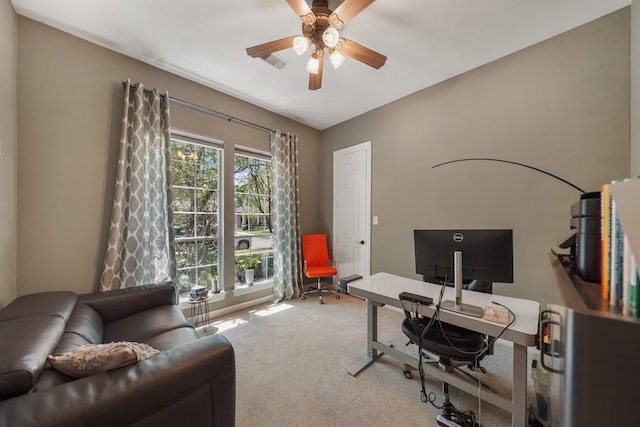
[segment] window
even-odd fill
[[[203,141],[198,141],[191,137],[182,139],[180,135],[174,134],[171,143],[171,165],[174,199],[174,225],[176,242],[177,281],[180,295],[187,295],[193,286],[201,285],[213,290],[214,282],[210,279],[217,278],[219,268],[220,180],[219,180],[221,149],[207,144]]]
[[[253,151],[240,150],[235,154],[234,165],[234,190],[235,194],[234,219],[234,236],[236,276],[234,287],[248,286],[269,281],[273,276],[273,239],[271,217],[271,165],[268,155]],[[246,270],[254,270],[248,274]]]

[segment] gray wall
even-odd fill
[[[15,298],[17,291],[17,146],[17,18],[10,0],[0,0],[0,153],[0,309],[6,305]]]
[[[494,287],[494,292],[546,302],[550,277],[547,254],[569,227],[569,207],[581,194],[569,186],[545,175],[522,167],[492,162],[463,162],[432,169],[433,165],[450,160],[475,157],[499,158],[524,163],[553,173],[589,191],[598,191],[602,183],[629,176],[629,106],[630,102],[629,39],[629,7],[581,27],[481,67],[324,131],[321,138],[325,147],[322,171],[323,188],[332,189],[332,151],[368,140],[372,140],[372,215],[379,216],[379,225],[372,226],[372,273],[383,271],[418,278],[414,271],[413,228],[513,228],[515,285],[502,284]],[[328,228],[332,227],[331,192],[323,197],[323,216]]]
[[[272,128],[295,132],[300,138],[300,162],[306,166],[300,181],[302,204],[303,231],[318,228],[320,204],[316,197],[320,165],[314,160],[320,157],[319,132],[288,119],[67,34],[27,18],[18,17],[18,68],[20,76],[18,83],[18,130],[20,143],[18,153],[18,236],[18,294],[55,289],[66,289],[78,292],[94,292],[101,271],[111,204],[119,139],[123,97],[122,81],[130,78],[132,82],[143,82],[146,88],[157,87],[173,96]],[[267,134],[182,108],[172,106],[172,126],[208,135],[225,141],[226,153],[231,153],[234,143],[269,150]],[[230,279],[233,262],[232,255],[225,261]]]

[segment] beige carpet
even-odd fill
[[[420,382],[417,371],[411,380],[405,378],[402,372],[403,366],[393,358],[384,355],[354,378],[346,372],[363,358],[366,352],[366,301],[343,294],[340,300],[326,295],[324,305],[319,304],[316,297],[286,301],[276,305],[262,305],[211,321],[213,325],[205,334],[218,333],[228,337],[236,352],[237,381],[236,427],[260,426],[437,426],[436,417],[441,411],[420,400]],[[510,387],[511,345],[498,340],[494,354],[485,358],[482,364],[487,370],[487,374],[479,374],[481,379],[499,391]],[[486,403],[479,406],[478,398],[451,388],[451,401],[459,410],[473,410],[482,426],[510,426],[510,414]],[[415,346],[404,347],[407,341],[399,328],[404,314],[390,309],[380,309],[379,314],[379,339],[415,355],[417,351]],[[435,392],[437,405],[442,403],[442,387],[440,381],[428,380],[427,391]]]

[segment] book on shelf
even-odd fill
[[[611,305],[617,307],[621,307],[622,279],[621,269],[623,244],[623,232],[617,212],[616,201],[611,198],[609,210],[610,214],[609,227],[609,271],[609,300]]]
[[[634,317],[640,317],[639,308],[640,310],[640,294],[638,291],[638,287],[640,279],[638,273],[638,268],[637,259],[634,257],[632,261],[631,275],[630,282],[630,296],[631,300],[630,305],[630,315]]]
[[[637,265],[637,261],[633,254],[629,241],[628,236],[625,236],[625,252],[624,265],[625,265],[623,282],[625,285],[623,293],[623,314],[635,317],[639,316],[638,315],[637,309],[638,307],[637,280],[638,274]]]
[[[609,184],[604,184],[601,188],[601,295],[604,300],[609,299],[610,273],[610,268],[609,264],[610,254],[610,197]]]
[[[621,281],[622,285],[621,290],[621,298],[622,313],[626,315],[630,315],[631,307],[631,298],[630,296],[631,292],[630,288],[631,284],[631,271],[633,268],[633,257],[631,253],[629,241],[627,235],[622,235],[622,251],[623,251],[621,264],[622,272],[622,276]]]
[[[640,306],[638,263],[634,251],[640,250],[640,222],[637,214],[640,198],[640,179],[635,178],[616,181],[602,186],[602,193],[601,204],[602,221],[601,232],[602,257],[601,266],[607,270],[601,274],[601,291],[603,299],[608,299],[610,304],[618,309],[625,315],[638,317]]]

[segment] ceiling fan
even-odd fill
[[[338,30],[346,24],[375,0],[346,0],[333,11],[329,9],[327,0],[313,0],[311,9],[304,0],[286,0],[289,5],[300,18],[302,22],[302,36],[292,36],[247,48],[247,54],[253,58],[266,56],[274,52],[293,47],[298,55],[303,54],[311,45],[315,46],[306,68],[309,73],[309,90],[316,90],[321,87],[325,49],[327,49],[332,64],[336,70],[345,60],[345,55],[357,60],[376,69],[382,67],[386,61],[386,56],[340,36]]]

